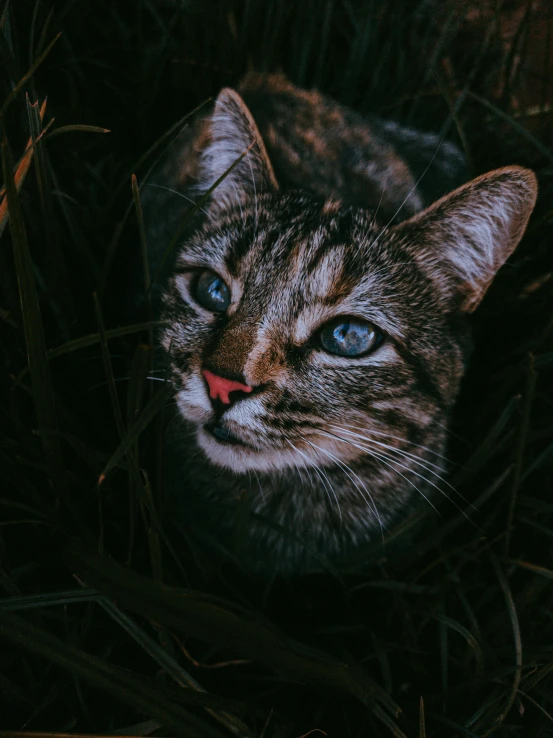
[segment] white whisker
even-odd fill
[[[397,436],[381,431],[370,429],[371,434],[380,436],[394,440],[397,440],[426,451],[431,454],[443,460],[448,463],[452,463],[447,457],[426,446],[414,443],[400,436]],[[367,432],[367,427],[349,423],[347,427]]]
[[[422,496],[435,511],[440,515],[439,512],[435,506],[429,499],[413,482],[400,472],[398,470],[394,464],[419,477],[433,486],[444,494],[440,488],[428,481],[428,479],[396,461],[396,460],[365,446],[362,446],[340,437],[333,434],[328,434],[322,433],[331,438],[336,439],[368,453],[375,458],[381,461],[406,481]]]
[[[255,221],[254,238],[257,233],[258,223],[258,209],[257,192],[254,173],[253,168],[251,163],[251,159],[248,152],[246,159],[250,168],[252,180],[253,190],[254,195],[255,217]]]
[[[444,470],[442,466],[429,461],[423,461],[417,456],[402,449],[400,449],[372,438],[371,436],[365,436],[350,430],[346,427],[333,424],[329,424],[329,426],[360,440],[369,441],[374,444],[388,450],[408,458],[418,465],[419,465],[435,475],[445,483],[449,484],[446,480],[432,469]]]
[[[387,190],[388,183],[387,179],[381,192],[380,198],[376,210],[373,215],[372,219],[372,223],[376,224],[376,220],[386,192]],[[363,240],[359,244],[355,253],[356,258],[363,246]],[[380,271],[382,270],[377,270]]]
[[[306,455],[291,442],[286,438],[287,443],[311,465],[321,480],[328,497],[329,501],[331,501],[328,492],[329,489],[336,503],[340,518],[340,528],[342,525],[342,513],[338,499],[334,490],[326,474]],[[327,481],[329,486],[327,488]]]
[[[448,487],[466,504],[476,509],[448,480],[435,471],[436,468],[443,472],[443,468],[428,461],[423,461],[418,457],[403,450],[378,441],[368,436],[364,436],[352,432],[343,427],[332,424],[330,426],[342,432],[361,440],[367,441],[404,458],[423,469],[437,478],[440,482]],[[440,489],[440,491],[452,501],[445,491]],[[421,477],[433,485],[432,481],[425,477]]]
[[[266,503],[266,501],[265,494],[263,489],[258,475],[255,469],[252,469],[254,475],[255,475],[259,489],[261,493],[261,497],[262,497],[264,503]]]
[[[384,537],[384,530],[382,522],[375,503],[363,480],[344,462],[327,450],[313,443],[306,438],[303,439],[313,447],[321,451],[337,464],[355,486],[365,501],[372,506],[375,515],[379,523],[381,531],[382,537]],[[349,472],[358,480],[364,489],[368,496],[368,498],[364,495],[362,490],[355,481]]]
[[[445,128],[444,133],[441,137],[432,157],[424,170],[404,199],[390,219],[383,229],[379,233],[369,247],[372,248],[377,244],[379,239],[387,232],[389,228],[408,200],[415,191],[431,166],[441,147],[445,139],[445,132],[448,128]]]
[[[470,522],[472,522],[466,512],[439,486],[423,475],[404,465],[392,457],[381,452],[375,452],[374,449],[353,443],[347,439],[339,438],[344,442],[369,453],[375,457],[386,459],[425,481],[437,490],[450,502],[454,505],[457,510]],[[460,496],[464,503],[470,504],[455,488],[448,484],[454,492]],[[435,506],[427,498],[415,485],[413,485],[429,504],[436,510]],[[396,468],[396,473],[405,478]],[[331,437],[335,437],[333,433]],[[405,480],[411,483],[410,480]],[[438,478],[443,481],[439,476]],[[427,469],[426,471],[432,471]]]

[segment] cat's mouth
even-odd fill
[[[222,424],[215,421],[212,421],[204,425],[204,430],[213,438],[220,443],[227,445],[238,446],[246,448],[253,448],[242,439],[236,436]]]

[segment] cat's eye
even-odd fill
[[[230,304],[231,300],[231,295],[230,290],[222,278],[215,273],[209,270],[203,270],[196,279],[193,290],[193,295],[197,302],[208,311],[215,312],[225,312]]]
[[[329,353],[341,356],[352,357],[359,357],[367,354],[374,350],[382,343],[383,335],[372,323],[354,317],[340,316],[325,324],[319,332],[319,339],[322,346]]]

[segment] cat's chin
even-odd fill
[[[292,464],[290,452],[286,449],[266,450],[259,450],[244,443],[238,443],[228,440],[219,440],[208,430],[204,427],[199,427],[197,431],[197,443],[212,464],[232,471],[236,473],[244,473],[249,471],[270,472],[281,470]]]

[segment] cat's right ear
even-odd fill
[[[249,198],[254,198],[260,193],[278,191],[278,185],[262,139],[251,113],[238,93],[229,88],[224,88],[217,98],[211,119],[210,130],[210,141],[201,156],[199,170],[199,184],[201,191],[205,192],[223,177],[212,193],[210,208],[221,209]]]
[[[411,244],[414,258],[434,280],[448,299],[453,299],[461,312],[472,312],[479,303],[498,270],[517,246],[524,232],[537,197],[537,181],[533,172],[518,165],[496,170],[480,176],[445,196],[423,211],[395,227],[395,232]]]

